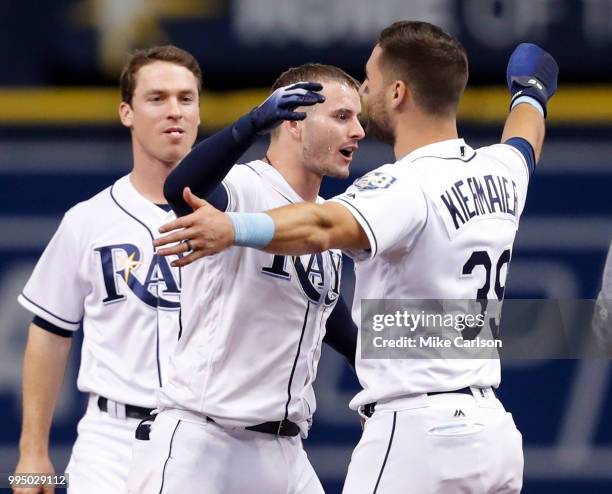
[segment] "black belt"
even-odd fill
[[[429,396],[442,394],[451,393],[460,393],[465,394],[472,395],[472,392],[470,387],[466,387],[458,390],[452,391],[429,392],[426,394]]]
[[[435,395],[451,393],[458,393],[472,395],[472,391],[470,387],[466,387],[457,390],[451,391],[428,392],[426,396],[431,396]],[[367,404],[363,408],[363,414],[367,417],[371,417],[375,410],[376,402]],[[484,397],[484,389],[480,388],[475,388],[480,390],[481,395]],[[485,388],[487,389],[491,389],[493,392],[492,388]]]
[[[152,413],[153,409],[146,408],[132,405],[128,405],[124,405],[125,409],[125,416],[129,418],[134,418],[142,420],[148,418]],[[99,395],[97,402],[99,409],[103,412],[108,412],[108,399]]]
[[[300,432],[299,426],[291,421],[285,419],[281,421],[272,421],[259,424],[252,426],[245,427],[246,430],[271,434],[282,437],[296,437]],[[207,421],[216,423],[212,418],[206,417]]]
[[[298,425],[288,420],[283,420],[281,421],[275,421],[267,422],[253,426],[246,427],[247,430],[272,434],[283,437],[296,437],[300,432]]]

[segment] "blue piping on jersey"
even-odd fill
[[[378,251],[377,239],[373,229],[367,219],[360,210],[351,203],[345,200],[340,197],[336,197],[335,200],[340,201],[346,204],[356,211],[366,223],[374,241],[374,248],[372,253],[372,257],[376,255]]]
[[[114,184],[109,190],[111,198],[116,205],[122,211],[141,225],[146,229],[150,236],[152,241],[154,240],[154,236],[150,229],[146,225],[146,224],[133,215],[128,211],[118,202],[113,193]],[[159,350],[159,318],[156,318],[156,362],[157,366],[158,382],[160,387],[162,386],[161,371],[160,357]],[[159,297],[156,298],[159,300]],[[156,255],[154,252],[154,256]]]
[[[295,204],[295,202],[286,196],[273,185],[269,184],[274,190],[291,204]],[[244,164],[243,166],[246,166],[259,176],[261,176],[261,175],[258,171],[248,164]]]
[[[74,336],[75,331],[63,329],[56,325],[37,315],[33,317],[32,323],[44,330],[62,337],[69,338]]]
[[[154,240],[154,236],[151,231],[146,225],[146,224],[133,215],[122,206],[119,203],[115,197],[113,193],[113,191],[114,185],[113,185],[110,190],[110,194],[113,201],[122,211],[133,219],[140,224],[146,229],[150,236],[152,240]]]
[[[301,347],[304,335],[305,329],[307,324],[309,311],[311,303],[308,300],[303,324],[299,341],[296,355],[293,364],[288,384],[288,390],[287,388],[288,397],[285,408],[285,411],[283,420],[287,420],[288,416],[288,410],[291,400],[291,388],[298,359],[301,352]]]
[[[243,166],[245,166],[252,170],[255,173],[259,176],[261,175],[257,170],[247,163],[243,164]]]
[[[430,156],[421,156],[417,157],[410,161],[410,163],[412,163],[420,159],[425,158],[430,158],[446,160],[458,160],[463,162],[466,163],[470,161],[476,157],[477,153],[475,150],[474,153],[471,157],[467,159],[463,159],[459,157],[452,157]]]
[[[53,317],[59,320],[68,324],[73,324],[77,325],[81,323],[82,319],[78,321],[71,321],[64,319],[60,317],[48,310],[36,303],[29,298],[28,298],[22,291],[21,296],[33,305],[42,310]]]

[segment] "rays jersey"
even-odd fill
[[[19,299],[23,306],[39,317],[64,330],[75,331],[82,325],[84,333],[81,361],[77,385],[80,391],[94,393],[121,403],[150,408],[155,406],[155,391],[165,379],[167,360],[177,341],[179,332],[178,322],[180,287],[180,271],[170,266],[171,259],[155,256],[152,241],[159,227],[174,217],[140,195],[132,185],[128,176],[124,176],[111,186],[88,200],[78,204],[66,213],[58,229],[39,260]]]
[[[315,410],[315,399],[312,384],[315,378],[326,321],[338,298],[342,255],[337,250],[298,257],[281,256],[241,247],[232,247],[218,254],[201,259],[183,269],[182,335],[171,361],[168,382],[158,393],[160,410],[173,409],[177,413],[203,420],[208,416],[223,426],[248,426],[287,419],[299,424],[305,436],[309,420]],[[263,161],[255,161],[247,164],[234,166],[223,182],[228,196],[227,211],[244,212],[257,212],[303,201],[277,170]]]
[[[521,152],[511,145],[499,144],[474,150],[461,139],[436,143],[417,149],[395,163],[382,166],[359,179],[344,194],[331,199],[347,208],[363,228],[370,242],[370,251],[348,252],[355,259],[356,281],[353,318],[360,327],[360,303],[362,299],[502,299],[513,243],[525,201],[531,168]],[[351,402],[351,408],[413,394],[457,390],[468,386],[497,387],[500,382],[500,364],[496,359],[363,359],[358,350],[356,368],[363,390]]]

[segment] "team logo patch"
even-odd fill
[[[356,180],[353,184],[358,190],[364,190],[385,189],[390,187],[398,179],[388,174],[380,172],[372,172]]]

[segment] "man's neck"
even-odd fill
[[[415,118],[399,120],[396,129],[396,141],[394,145],[394,152],[396,159],[400,159],[415,150],[424,146],[438,142],[458,138],[456,119],[452,118],[435,118],[423,116]]]
[[[164,196],[163,191],[164,183],[167,177],[176,165],[167,164],[151,158],[135,157],[133,170],[130,175],[130,180],[135,189],[144,197],[148,200],[156,204],[166,204],[167,202]]]
[[[306,202],[315,202],[318,195],[322,179],[321,176],[313,172],[303,165],[300,158],[289,152],[285,151],[285,147],[272,142],[266,154],[266,159],[274,168],[278,170],[287,182],[298,195]]]

